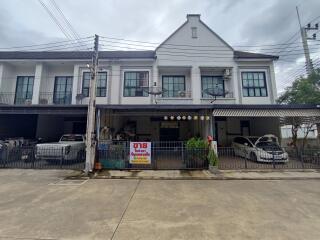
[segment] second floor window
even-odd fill
[[[124,97],[146,97],[150,94],[146,91],[143,89],[149,86],[149,72],[145,71],[133,71],[131,72],[125,72],[124,75]]]
[[[98,72],[96,86],[96,97],[106,97],[107,81],[107,72]],[[91,74],[90,72],[84,72],[83,75],[82,93],[83,93],[85,97],[89,97],[89,90],[90,86]]]
[[[267,87],[266,83],[265,72],[242,72],[242,87],[243,97],[266,97],[267,95]]]
[[[202,97],[205,98],[212,98],[217,96],[224,97],[225,95],[225,91],[224,80],[222,76],[203,76],[201,77],[202,93]]]
[[[182,95],[185,91],[185,76],[163,76],[162,79],[162,84],[163,92],[162,96],[165,97],[180,97],[184,95]]]
[[[55,77],[55,81],[53,99],[53,103],[58,104],[71,104],[72,96],[72,85],[73,77],[71,76],[58,76],[60,77]]]
[[[35,76],[18,76],[17,79],[16,88],[15,99],[15,103],[18,104],[23,104],[28,100],[32,100],[33,91],[34,77]]]

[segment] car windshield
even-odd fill
[[[256,137],[250,137],[248,138],[254,145],[255,143],[258,139],[257,137]]]
[[[82,136],[78,135],[64,135],[63,137],[62,135],[61,141],[83,141],[83,140]]]
[[[277,143],[277,139],[274,137],[267,136],[265,137],[261,137],[259,141],[264,142],[271,142],[271,141],[275,143]]]
[[[276,143],[274,142],[260,142],[258,143],[257,143],[256,147],[260,148],[267,151],[280,151],[280,150],[282,151],[281,147]]]

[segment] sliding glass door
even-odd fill
[[[54,92],[53,97],[53,103],[56,104],[71,104],[72,96],[72,85],[73,77],[71,76],[66,76],[60,77],[60,76],[55,78]]]
[[[15,104],[25,104],[29,101],[32,101],[33,90],[34,78],[33,76],[18,76],[17,79],[15,97]]]

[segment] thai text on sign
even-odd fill
[[[130,164],[151,164],[151,142],[130,142]]]

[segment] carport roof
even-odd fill
[[[86,115],[87,113],[87,106],[85,105],[66,105],[64,106],[60,105],[0,105],[0,114],[36,114],[57,115]]]
[[[150,112],[157,111],[164,111],[168,110],[173,111],[199,111],[201,110],[212,111],[214,116],[228,116],[267,117],[300,117],[305,116],[316,117],[320,117],[320,105],[310,105],[306,104],[300,105],[286,105],[272,104],[266,105],[232,104],[148,104],[150,105],[142,104],[107,104],[103,105],[97,105],[97,109],[105,109],[125,111],[146,111]],[[87,114],[87,105],[0,105],[0,114],[75,114]]]
[[[213,112],[213,116],[228,117],[278,117],[282,118],[289,117],[320,117],[320,109],[305,109],[301,108],[299,109],[214,109]]]
[[[284,109],[312,109],[320,112],[320,105],[300,104],[289,105],[273,104],[214,104],[147,104],[98,104],[97,108],[102,109],[106,109],[129,110],[168,110],[209,110],[219,110],[217,109],[226,110],[263,110]]]

